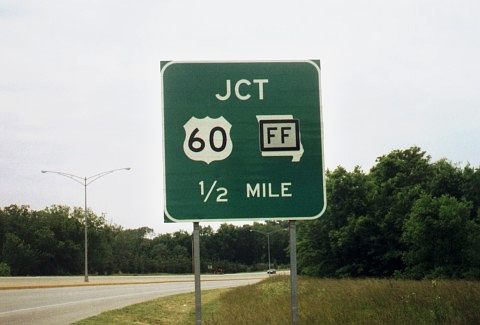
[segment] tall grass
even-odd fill
[[[108,325],[155,324],[170,325],[174,324],[189,325],[194,323],[195,311],[195,301],[193,293],[187,293],[164,297],[141,303],[132,305],[119,309],[105,312],[95,316],[73,323],[76,325]],[[202,307],[202,312],[213,314],[219,300],[219,295],[227,289],[217,289],[215,290],[204,290],[202,293],[202,301],[206,306]]]
[[[299,316],[301,324],[480,324],[480,283],[465,281],[422,281],[367,279],[322,279],[301,277],[298,282]],[[257,284],[238,288],[222,293],[215,302],[214,313],[204,314],[204,324],[291,324],[289,277],[277,276]]]

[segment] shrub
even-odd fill
[[[11,275],[11,271],[9,266],[8,264],[4,262],[0,262],[0,276],[9,276]]]

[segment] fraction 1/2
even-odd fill
[[[215,189],[218,194],[216,200],[216,202],[228,202],[228,191],[225,187],[220,187],[216,188],[217,182],[217,180],[215,180],[208,190],[206,194],[205,193],[205,185],[204,181],[200,181],[199,183],[201,196],[205,196],[203,202],[206,203]]]

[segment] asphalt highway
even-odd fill
[[[68,324],[106,311],[149,300],[159,297],[194,291],[193,276],[182,278],[168,276],[149,278],[147,282],[152,282],[156,280],[161,283],[147,283],[111,285],[100,285],[78,286],[51,288],[51,287],[31,289],[12,289],[0,290],[0,324]],[[251,284],[257,282],[266,277],[266,274],[252,273],[248,274],[211,276],[202,277],[202,289],[224,288]],[[36,281],[29,279],[31,286]]]

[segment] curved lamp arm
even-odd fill
[[[79,176],[62,172],[54,171],[43,170],[40,172],[45,173],[51,173],[56,174],[69,178],[78,183],[82,185],[86,185],[84,183],[84,178],[83,178]]]
[[[131,170],[130,166],[125,168],[120,168],[112,170],[102,172],[88,177],[86,179],[87,183],[85,184],[88,185],[102,177],[117,171],[124,170]]]

